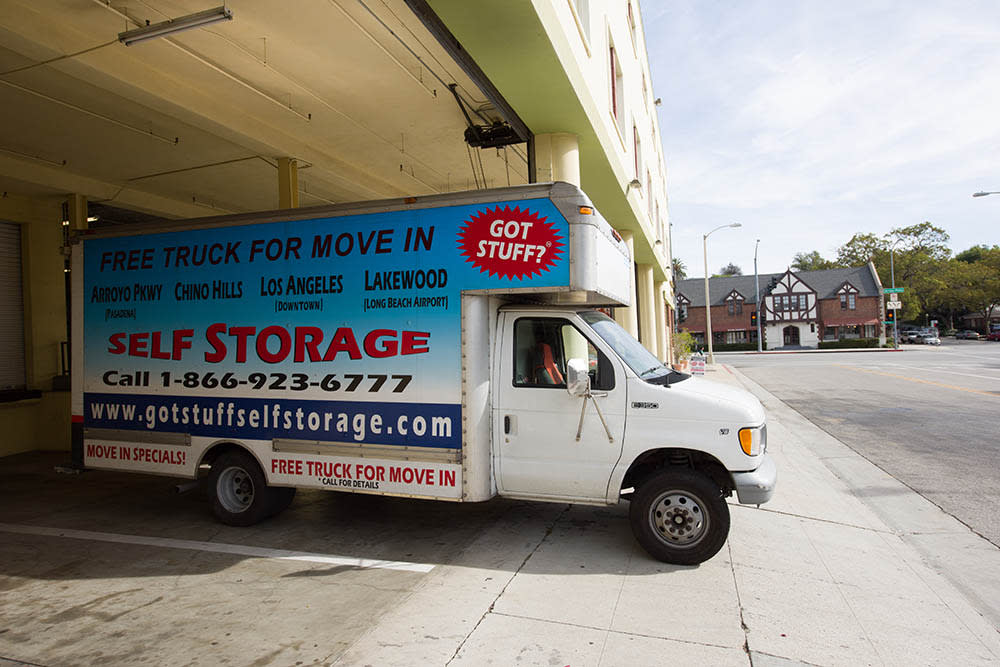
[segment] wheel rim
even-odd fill
[[[254,485],[250,474],[243,468],[236,466],[231,466],[222,471],[217,482],[217,495],[220,502],[227,511],[234,513],[244,512],[252,504],[254,497]]]
[[[708,531],[710,520],[702,502],[695,496],[682,490],[671,490],[660,495],[651,506],[649,518],[654,533],[665,543],[678,548],[691,548],[701,541]]]

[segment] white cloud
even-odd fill
[[[1000,3],[878,3],[838,2],[671,3],[644,17],[655,90],[666,101],[659,117],[669,171],[668,186],[675,237],[674,248],[687,264],[701,266],[700,234],[714,225],[739,219],[754,224],[773,250],[773,261],[786,265],[795,252],[838,247],[858,231],[880,232],[926,219],[948,228],[958,249],[971,237],[987,243],[998,243],[996,227],[984,206],[970,206],[969,195],[977,189],[1000,189],[1000,170],[995,169],[1000,143]],[[691,225],[693,243],[682,230]]]

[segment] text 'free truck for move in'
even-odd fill
[[[746,392],[668,369],[597,307],[619,307],[631,303],[633,266],[628,247],[576,187],[558,183],[475,192],[134,226],[80,235],[72,247],[72,305],[74,446],[82,449],[87,467],[197,478],[208,467],[214,513],[222,522],[247,526],[284,510],[299,487],[468,502],[501,497],[606,505],[628,500],[634,536],[652,556],[673,563],[698,563],[714,555],[727,539],[730,518],[725,498],[735,492],[740,502],[758,504],[770,499],[777,475],[766,450],[765,414],[759,402]]]

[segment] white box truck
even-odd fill
[[[714,556],[727,538],[730,518],[725,498],[736,492],[741,503],[760,504],[772,495],[777,473],[766,451],[765,413],[750,393],[670,370],[597,307],[629,304],[634,270],[627,246],[576,186],[558,183],[434,196],[120,227],[80,234],[72,245],[72,361],[74,444],[86,467],[196,478],[208,474],[214,515],[229,525],[251,525],[286,508],[298,487],[467,502],[485,501],[497,495],[531,500],[610,505],[628,499],[634,536],[651,555],[666,562],[694,564]]]

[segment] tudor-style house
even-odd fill
[[[885,344],[883,288],[873,263],[866,266],[796,273],[790,269],[783,273],[759,275],[763,335],[767,349],[794,348],[817,348],[821,341],[868,338],[878,339],[880,345]],[[752,319],[758,304],[754,275],[709,278],[709,295],[712,319],[713,345],[757,343],[757,331]],[[699,345],[705,345],[705,295],[703,278],[696,278],[677,282],[678,329],[692,333]]]

